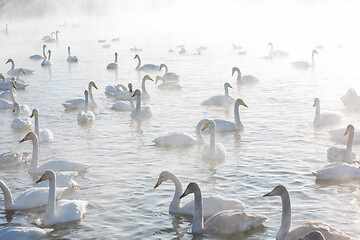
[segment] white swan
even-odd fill
[[[11,109],[13,106],[12,102],[6,99],[0,99],[0,109]]]
[[[118,54],[119,53],[115,52],[115,61],[113,63],[109,63],[107,66],[107,69],[117,69],[118,67],[117,60]]]
[[[8,151],[10,152],[6,152],[0,155],[0,165],[1,169],[14,167],[27,162],[29,154],[31,153],[27,152],[18,152]]]
[[[360,109],[360,96],[358,96],[356,90],[352,88],[350,88],[347,92],[341,99],[344,105],[350,110],[355,111],[359,111]]]
[[[345,181],[357,179],[360,179],[360,169],[358,165],[349,165],[348,163],[340,162],[335,162],[328,164],[312,173],[317,179],[317,180],[324,181]]]
[[[152,141],[154,142],[156,146],[162,147],[166,147],[170,148],[175,147],[186,147],[191,146],[197,144],[202,144],[204,143],[203,138],[201,134],[201,130],[203,127],[208,121],[208,119],[204,119],[200,121],[199,121],[196,127],[196,138],[186,133],[174,132],[176,133],[171,133],[167,135],[156,138]]]
[[[310,222],[305,223],[294,229],[290,231],[291,225],[291,208],[290,197],[288,191],[283,185],[279,185],[270,192],[264,195],[263,197],[272,196],[280,196],[282,200],[282,219],[281,223],[280,228],[276,236],[276,240],[291,240],[298,239],[313,231],[320,231],[324,235],[327,240],[350,240],[350,237],[343,233],[335,229],[324,223]]]
[[[52,36],[44,41],[50,43],[53,42],[57,42],[58,40],[58,34],[61,32],[57,31],[55,32],[55,36],[54,38],[52,33],[51,35]]]
[[[52,62],[50,60],[51,54],[51,50],[48,50],[48,57],[42,61],[41,66],[48,66],[52,65]]]
[[[20,109],[20,108],[18,104],[19,103],[15,103],[13,108],[13,112],[15,112],[16,117],[11,123],[11,127],[16,130],[22,130],[31,129],[32,125],[30,118],[21,118]]]
[[[78,60],[79,59],[75,56],[71,56],[70,51],[70,46],[68,46],[68,56],[67,61],[70,62],[77,62]]]
[[[331,140],[335,141],[335,142],[346,145],[348,142],[348,137],[345,136],[344,133],[347,130],[343,128],[343,129],[330,130],[329,133],[331,137]],[[360,144],[360,133],[358,130],[354,130],[353,144]]]
[[[182,88],[182,86],[177,83],[173,81],[171,81],[167,82],[164,78],[160,76],[156,76],[156,80],[155,84],[157,84],[158,81],[163,81],[163,83],[158,86],[159,89],[164,90],[181,90]]]
[[[0,239],[5,240],[12,240],[16,239],[21,240],[38,240],[43,239],[46,235],[52,231],[53,231],[53,229],[47,228],[27,227],[7,227],[0,230]]]
[[[86,90],[84,91],[85,99],[85,111],[79,111],[77,118],[78,123],[81,124],[90,124],[95,120],[95,116],[93,112],[89,110],[88,95],[88,91]]]
[[[78,99],[71,99],[62,104],[65,108],[67,110],[84,109],[85,107],[85,102],[84,98],[80,98]],[[92,91],[92,87],[95,87],[93,88],[98,89],[96,85],[93,81],[90,81],[88,85],[88,91],[90,100],[89,104],[90,108],[93,108],[97,106],[97,105],[94,100]]]
[[[56,182],[56,178],[55,173],[51,170],[47,170],[37,182],[38,183],[49,179],[49,191],[47,207],[43,217],[41,220],[43,226],[50,226],[54,225],[58,223],[63,223],[73,221],[80,220],[85,216],[87,203],[88,202],[80,200],[61,200],[57,201],[55,200]]]
[[[222,144],[220,143],[215,144],[215,136],[216,126],[214,121],[210,120],[208,120],[203,129],[209,128],[210,130],[210,144],[206,144],[203,149],[203,153],[202,154],[203,158],[214,160],[223,159],[226,157],[226,150]]]
[[[178,177],[174,174],[168,171],[164,171],[160,173],[157,183],[154,188],[155,189],[162,183],[170,179],[175,185],[175,190],[172,202],[170,203],[169,210],[170,213],[189,215],[194,216],[194,202],[193,200],[183,205],[182,206],[180,197],[183,191],[181,182]],[[203,212],[205,219],[219,212],[224,210],[235,209],[239,209],[243,210],[244,208],[243,204],[241,201],[233,199],[228,199],[218,196],[209,196],[203,198]]]
[[[10,190],[6,184],[2,181],[0,179],[0,188],[2,189],[4,196],[4,200],[5,210],[23,210],[42,206],[47,204],[48,190],[47,188],[30,188],[26,190],[20,194],[14,199]],[[59,188],[56,192],[56,198],[58,199],[60,198],[62,193],[67,189],[65,188]]]
[[[181,48],[181,51],[180,49],[179,54],[186,54],[186,49],[185,48]]]
[[[7,91],[5,90],[9,90],[9,83],[10,81],[14,81],[16,89],[24,89],[29,85],[24,82],[24,81],[19,78],[19,74],[24,72],[22,68],[20,68],[20,70],[16,76],[16,80],[14,77],[9,78],[5,78],[0,72],[0,79],[4,81],[0,84],[0,90]],[[8,92],[8,96],[10,96],[9,94]]]
[[[141,91],[142,95],[141,96],[143,100],[147,100],[150,99],[150,95],[147,92],[145,85],[146,80],[154,81],[149,75],[145,75],[142,80]]]
[[[352,125],[348,125],[344,135],[349,135],[346,149],[340,148],[334,146],[328,149],[327,152],[327,158],[332,161],[339,161],[351,163],[355,161],[353,160],[356,160],[356,156],[355,153],[352,152],[352,148],[354,135],[354,128]]]
[[[20,142],[20,143],[28,140],[31,140],[33,144],[32,160],[28,170],[29,173],[40,174],[49,169],[56,171],[73,171],[82,172],[87,170],[90,166],[89,166],[85,164],[63,160],[54,160],[46,162],[39,166],[39,144],[38,139],[35,133],[33,132],[29,132]]]
[[[255,83],[259,81],[260,80],[256,77],[252,75],[242,75],[240,69],[236,67],[233,67],[232,70],[232,77],[236,71],[238,73],[237,80],[237,84],[246,84]]]
[[[270,51],[268,55],[263,58],[270,59],[280,57],[285,57],[289,55],[289,54],[283,51],[279,50],[275,50],[273,49],[273,45],[271,41],[267,46],[270,46]]]
[[[316,127],[335,124],[340,122],[341,118],[341,116],[333,113],[326,113],[320,114],[320,102],[319,98],[315,98],[314,101],[313,107],[316,107],[315,116],[313,123],[313,126]]]
[[[47,39],[55,37],[55,32],[51,32],[51,34],[50,35],[46,35],[42,37],[42,40],[47,40]]]
[[[129,90],[124,86],[121,84],[119,84],[122,89],[122,91],[120,90],[114,93],[114,95],[113,96],[117,99],[115,100],[126,101],[130,101],[132,94],[132,85],[130,82],[128,85]]]
[[[181,199],[191,193],[194,193],[195,204],[194,211],[193,221],[192,226],[192,233],[197,234],[231,234],[249,230],[261,226],[263,222],[267,219],[265,216],[252,213],[248,213],[242,210],[227,210],[219,212],[211,216],[204,224],[203,220],[204,216],[203,211],[203,202],[202,193],[198,185],[192,182],[193,183],[189,183],[186,189],[180,197]]]
[[[10,81],[9,84],[9,89],[10,97],[12,104],[13,105],[17,103],[16,98],[16,94],[15,96],[14,91],[15,87],[16,89],[14,81]],[[29,106],[25,105],[20,105],[19,103],[19,109],[21,114],[29,115],[30,114],[30,110]],[[16,112],[15,113],[16,115]]]
[[[318,54],[319,53],[315,50],[313,50],[312,53],[312,61],[310,65],[308,62],[304,61],[299,61],[293,62],[291,63],[292,67],[300,69],[307,69],[315,66],[314,59],[314,54]]]
[[[135,107],[132,96],[132,85],[130,82],[128,85],[129,89],[130,90],[123,93],[127,93],[129,95],[130,103],[124,103],[123,101],[119,101],[113,104],[113,109],[119,111],[132,111],[136,108]]]
[[[321,232],[317,231],[312,231],[314,232],[311,232],[302,238],[298,240],[325,240],[325,238]]]
[[[108,96],[115,96],[116,93],[128,91],[128,89],[122,84],[119,84],[115,85],[109,85],[105,87],[105,94]]]
[[[41,143],[42,142],[49,142],[53,141],[53,133],[48,129],[39,129],[39,112],[37,109],[33,109],[32,113],[30,117],[30,118],[35,117],[35,132],[37,136]]]
[[[43,48],[43,56],[37,54],[35,55],[30,56],[29,58],[33,60],[37,60],[46,59],[46,57],[45,50],[46,46],[44,43]]]
[[[235,50],[239,50],[242,49],[242,46],[238,45],[238,46],[234,44],[232,44],[232,45]]]
[[[141,104],[141,91],[138,89],[136,89],[132,97],[136,96],[136,108],[132,111],[131,116],[133,119],[137,119],[137,120],[150,117],[152,116],[152,113],[149,107],[142,107]]]
[[[172,72],[168,72],[168,68],[166,64],[161,64],[160,67],[159,71],[161,71],[163,67],[164,69],[165,67],[165,74],[163,75],[163,79],[166,81],[178,81],[180,77],[178,74]]]
[[[225,95],[217,95],[210,98],[202,102],[202,105],[222,106],[227,106],[233,104],[235,100],[230,95],[229,97],[229,92],[228,88],[232,88],[232,87],[229,83],[225,83],[224,86],[225,91]]]
[[[8,59],[6,63],[7,65],[7,63],[11,63],[12,64],[11,68],[7,73],[10,75],[15,76],[22,70],[19,68],[15,69],[15,65],[13,60],[12,59]],[[22,68],[24,72],[24,74],[32,74],[34,71],[35,70],[31,70]]]
[[[234,118],[235,122],[228,121],[219,119],[214,119],[214,121],[216,125],[216,131],[219,132],[225,132],[240,131],[244,129],[244,127],[240,119],[239,110],[239,106],[241,105],[245,107],[247,107],[247,106],[243,101],[242,99],[238,99],[235,101],[234,108]]]
[[[138,54],[136,54],[134,58],[135,60],[137,57],[138,61],[138,64],[135,69],[135,70],[139,71],[150,72],[159,71],[159,67],[158,65],[150,64],[146,64],[141,66],[141,60]]]

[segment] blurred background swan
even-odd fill
[[[48,57],[42,61],[41,66],[48,66],[52,65],[52,62],[50,61],[51,55],[51,50],[48,50]]]
[[[351,163],[355,161],[356,160],[356,156],[354,152],[352,152],[353,141],[354,135],[354,128],[350,123],[347,128],[344,134],[345,135],[349,135],[346,149],[341,148],[333,146],[327,150],[327,158],[332,161],[339,161]]]
[[[232,70],[232,77],[236,71],[238,73],[237,78],[237,84],[249,84],[258,82],[259,80],[258,78],[252,75],[242,75],[240,69],[236,67],[233,67]]]
[[[107,66],[107,69],[114,69],[118,68],[117,60],[118,54],[119,53],[115,52],[115,61],[113,63],[109,63]]]
[[[77,62],[78,60],[79,59],[75,56],[71,56],[70,50],[70,46],[68,46],[68,56],[67,61],[70,62]]]
[[[6,240],[10,240],[17,239],[26,240],[43,239],[46,235],[52,231],[54,230],[50,228],[26,227],[6,227],[0,230],[0,239]]]
[[[46,59],[46,57],[45,50],[46,46],[44,43],[43,48],[43,55],[33,55],[29,57],[30,59],[35,60]]]
[[[210,98],[202,102],[202,105],[209,105],[223,107],[229,106],[229,105],[233,104],[235,100],[230,96],[229,95],[229,91],[228,89],[233,87],[228,83],[225,83],[224,85],[225,95],[217,95]]]
[[[6,64],[9,63],[11,63],[11,69],[6,73],[13,76],[14,76],[18,75],[21,70],[21,68],[16,68],[15,70],[15,64],[14,62],[11,58],[7,60]],[[31,70],[23,68],[22,68],[24,72],[24,74],[31,74],[35,71],[33,70]]]
[[[155,72],[159,71],[160,67],[158,65],[152,64],[145,64],[141,66],[141,60],[138,54],[136,54],[134,58],[134,59],[138,59],[138,64],[135,69],[135,70],[139,71],[148,72]]]
[[[341,99],[344,105],[350,110],[355,111],[359,111],[360,109],[360,98],[357,94],[356,90],[352,88],[350,88],[345,95],[341,97]]]
[[[156,80],[155,84],[156,84],[160,81],[163,81],[163,83],[161,83],[158,87],[159,89],[164,90],[170,90],[168,91],[175,90],[181,90],[182,88],[182,86],[177,83],[173,81],[169,81],[169,82],[164,79],[164,78],[160,76],[156,76]]]
[[[281,50],[274,50],[273,45],[272,41],[271,43],[270,41],[267,46],[270,46],[270,51],[268,55],[263,58],[267,59],[271,59],[274,58],[285,57],[289,55],[288,53]]]
[[[292,67],[300,69],[307,69],[315,66],[314,58],[314,54],[318,54],[319,53],[315,50],[313,50],[311,55],[312,59],[311,64],[305,61],[299,61],[293,62],[291,63]]]
[[[79,124],[90,124],[95,120],[95,116],[93,112],[89,110],[88,92],[87,90],[84,91],[85,99],[85,106],[84,111],[79,111],[78,113],[77,120]]]
[[[315,107],[316,108],[314,121],[313,122],[313,126],[316,127],[328,125],[336,124],[340,122],[341,120],[341,116],[337,114],[331,113],[324,113],[320,114],[320,99],[315,97],[313,107]]]

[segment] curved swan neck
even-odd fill
[[[15,111],[15,114],[16,118],[20,118],[21,116],[20,110],[20,106],[18,104]]]
[[[46,46],[44,44],[43,49],[43,57],[46,58],[46,55],[45,50]]]
[[[8,61],[12,64],[11,69],[12,70],[14,70],[15,66],[14,61],[11,59]]]
[[[130,100],[130,104],[131,110],[132,112],[135,108],[134,101],[133,102],[132,92],[129,91],[130,98],[129,102]]]
[[[243,126],[242,125],[240,118],[239,111],[239,106],[240,105],[236,104],[234,106],[234,116],[235,124],[239,127]]]
[[[181,201],[180,197],[183,191],[181,182],[180,182],[179,178],[175,175],[171,173],[168,173],[168,176],[170,180],[174,183],[175,187],[175,191],[172,202],[170,204],[170,209],[176,208],[177,209],[181,208],[180,207]]]
[[[286,189],[286,191],[282,196],[281,194],[282,204],[282,216],[281,225],[276,237],[276,239],[284,239],[287,234],[289,233],[291,226],[291,206],[289,194]]]
[[[201,144],[204,143],[203,136],[202,138],[201,130],[202,124],[199,122],[196,128],[196,130],[197,142]]]
[[[138,61],[138,66],[137,64],[136,69],[140,69],[141,64],[141,60],[139,56],[137,57]]]
[[[351,157],[352,153],[352,148],[354,135],[354,131],[350,131],[349,134],[347,145],[346,151],[346,155],[350,155]]]
[[[316,107],[315,116],[314,122],[319,122],[320,120],[320,102],[318,101],[315,107]]]
[[[146,80],[147,79],[143,78],[141,88],[142,94],[147,94],[146,87],[145,86],[145,82]]]
[[[11,192],[7,185],[2,181],[0,179],[0,187],[2,190],[4,194],[4,198],[5,210],[9,210],[14,209],[14,204]]]
[[[89,103],[88,98],[88,94],[85,94],[85,112],[88,112],[89,110],[89,104],[88,101]]]
[[[240,82],[241,80],[241,72],[237,67],[235,70],[238,74],[237,78],[237,82]]]
[[[312,66],[314,66],[314,56],[315,52],[312,52]]]
[[[168,69],[167,65],[164,64],[163,66],[165,69],[165,74],[168,73]]]
[[[50,60],[51,56],[51,51],[49,49],[49,53],[48,60]]]
[[[215,127],[213,127],[211,128],[210,139],[210,151],[215,151]]]
[[[31,139],[33,143],[33,147],[32,158],[31,163],[29,169],[34,170],[38,168],[39,162],[39,143],[38,138],[36,135]]]
[[[203,217],[203,203],[202,194],[200,188],[197,188],[195,192],[194,191],[195,204],[193,221],[192,230],[195,233],[199,233],[204,232]]]
[[[88,90],[89,96],[88,97],[90,98],[90,102],[93,103],[95,102],[93,97],[92,88],[92,87],[89,83]]]
[[[56,177],[54,173],[53,175],[50,179],[49,177],[49,189],[48,202],[44,216],[51,217],[54,215],[55,207],[55,201],[56,183]]]
[[[229,96],[228,84],[227,86],[226,84],[224,88],[225,90],[225,95],[228,96]]]
[[[12,83],[10,83],[9,94],[10,92],[10,98],[13,104],[17,103],[16,102],[15,96],[14,93],[14,89]]]
[[[137,94],[136,97],[136,109],[134,110],[139,111],[141,110],[141,94]]]

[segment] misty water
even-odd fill
[[[256,3],[228,1],[208,4],[201,1],[197,3],[172,1],[165,3],[158,1],[115,2],[107,1],[108,6],[97,6],[107,12],[92,16],[78,3],[70,16],[63,15],[66,7],[53,16],[21,18],[0,16],[2,29],[8,24],[8,34],[0,32],[0,70],[4,75],[10,68],[7,58],[15,60],[15,66],[35,70],[33,75],[19,77],[29,85],[25,90],[17,90],[18,102],[40,110],[40,128],[48,128],[54,133],[54,142],[40,144],[40,163],[60,158],[92,165],[89,170],[75,178],[80,186],[66,192],[62,199],[76,199],[88,201],[86,216],[81,222],[59,225],[44,239],[257,239],[274,239],[281,223],[281,201],[280,197],[266,198],[261,197],[281,183],[289,190],[292,206],[292,227],[308,221],[324,222],[356,239],[360,238],[360,193],[358,181],[336,184],[319,184],[311,173],[328,163],[325,151],[336,144],[330,140],[329,130],[343,128],[352,123],[358,130],[360,114],[348,111],[340,99],[350,87],[360,90],[358,67],[359,49],[356,43],[359,39],[353,27],[360,18],[355,14],[360,5],[354,1],[344,5],[339,1],[310,3],[306,1],[289,3],[278,1],[273,5],[266,1]],[[159,174],[165,170],[173,172],[181,179],[184,190],[189,182],[197,182],[205,195],[219,195],[240,200],[245,204],[247,211],[265,215],[269,218],[261,229],[231,236],[191,235],[191,217],[169,214],[168,208],[174,193],[174,185],[169,180],[154,190]],[[216,141],[223,144],[227,151],[226,160],[214,162],[202,158],[202,146],[172,150],[154,147],[152,140],[172,132],[184,132],[195,136],[195,125],[203,118],[233,120],[233,106],[222,108],[201,106],[201,102],[214,95],[223,94],[225,81],[231,83],[230,96],[242,99],[249,108],[240,107],[240,116],[245,129],[238,134],[216,134]],[[146,87],[151,99],[145,104],[151,108],[153,116],[146,120],[134,121],[128,112],[119,112],[111,109],[115,100],[104,94],[105,86],[132,83],[135,89],[140,87],[143,74],[134,70],[137,64],[132,47],[143,48],[139,54],[143,63],[167,64],[169,71],[180,75],[181,91],[173,92],[162,91],[152,81],[147,81]],[[97,120],[88,128],[77,124],[77,111],[65,111],[61,103],[71,98],[82,98],[89,81],[94,81],[99,90],[92,90],[97,107],[94,111]],[[0,110],[0,154],[7,151],[32,151],[31,142],[19,143],[28,131],[15,131],[9,126],[14,116],[10,110]],[[46,207],[11,213],[5,212],[3,195],[0,194],[0,226],[38,226]],[[0,170],[0,177],[10,188],[14,196],[35,185],[27,171],[28,164],[17,168]],[[341,124],[317,129],[313,127],[315,110],[312,106],[315,97],[321,98],[321,111],[337,113],[342,116]],[[52,52],[52,67],[41,67],[41,61],[32,61],[28,57],[34,54],[41,54],[43,42],[40,38],[56,30],[60,31],[58,42],[46,44]],[[310,61],[313,48],[318,45],[324,46],[315,57],[316,66],[314,70],[299,71],[291,67],[290,62],[301,60]],[[240,86],[231,75],[231,68],[240,67],[243,74],[251,74],[260,79],[257,84]],[[289,57],[270,60],[262,59],[270,50],[267,43],[274,42],[274,48],[289,52]],[[108,71],[105,66],[114,60],[114,52],[118,52],[118,71]],[[80,61],[70,64],[66,61],[68,45]],[[241,45],[247,54],[240,56],[231,44]],[[184,44],[187,54],[179,54],[178,44]],[[199,46],[208,47],[199,55],[193,55]],[[209,143],[209,135],[204,135],[205,143]],[[194,195],[189,195],[183,201],[188,202]],[[357,154],[360,149],[356,144],[353,149]],[[162,73],[150,75],[153,79]],[[118,36],[120,41],[110,41]],[[167,52],[170,47],[176,52]]]

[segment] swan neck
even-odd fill
[[[170,204],[170,209],[179,209],[180,207],[181,201],[180,196],[181,196],[183,191],[181,182],[180,181],[178,177],[173,174],[169,173],[170,174],[169,178],[175,185],[175,191],[172,202]]]
[[[95,102],[93,96],[92,88],[89,84],[88,89],[90,101],[93,105]]]
[[[203,136],[202,138],[201,130],[202,124],[198,124],[196,128],[196,130],[197,142],[201,144],[204,143]]]
[[[236,69],[236,70],[238,74],[237,78],[237,82],[240,82],[241,80],[241,73],[239,69]]]
[[[138,61],[138,63],[136,67],[136,69],[140,69],[141,64],[141,60],[140,57],[137,57]]]
[[[18,109],[17,107],[15,113],[16,118],[20,118],[21,116],[20,109],[20,105]]]
[[[38,168],[39,162],[39,144],[38,139],[37,137],[32,139],[33,145],[32,159],[31,162],[29,169],[30,169],[34,170]]]
[[[141,110],[141,96],[140,95],[136,95],[137,99],[136,97],[136,109],[134,110],[139,111]]]
[[[132,112],[135,108],[134,102],[133,99],[132,94],[129,90],[130,100],[130,104],[131,110]]]
[[[48,217],[52,217],[54,215],[55,207],[55,202],[56,182],[56,177],[54,174],[53,178],[49,179],[49,189],[48,202],[44,216]]]
[[[0,187],[2,190],[4,194],[4,198],[5,210],[9,210],[14,209],[14,204],[11,192],[7,185],[4,182],[0,181]]]
[[[141,90],[142,88],[141,92],[142,90],[142,94],[147,94],[146,87],[145,88],[145,83],[146,79],[143,79],[142,82]]]
[[[289,233],[291,226],[291,206],[289,194],[286,190],[286,192],[285,194],[281,196],[282,202],[282,217],[281,224],[280,228],[276,237],[276,239],[284,239],[287,234]]]
[[[14,89],[11,83],[10,85],[10,89],[9,90],[11,102],[14,104],[16,103],[16,100],[14,94]]]
[[[215,128],[211,128],[210,139],[210,151],[215,151]]]
[[[14,64],[13,60],[11,60],[10,63],[12,64],[11,69],[12,70],[14,70],[15,65]]]
[[[68,56],[69,58],[71,54],[70,53],[70,48],[68,48]]]
[[[225,96],[229,96],[229,92],[227,84],[225,87]]]
[[[351,131],[350,130],[347,144],[346,153],[346,155],[349,155],[349,153],[351,157],[352,153],[352,147],[353,143],[354,133],[355,132]]]
[[[239,109],[239,105],[237,104],[235,104],[234,109],[234,116],[235,124],[239,127],[243,126],[242,125],[240,118]]]
[[[314,55],[315,53],[313,51],[312,56],[312,66],[314,66]]]
[[[88,95],[85,95],[85,112],[88,112],[89,110],[89,104],[88,101],[89,103],[88,99]]]
[[[49,52],[49,55],[48,60],[50,60],[51,56],[51,52]]]
[[[39,118],[38,114],[35,114],[35,132],[38,138],[39,139],[40,139],[39,126]]]
[[[115,63],[117,63],[117,53],[115,56]]]
[[[46,58],[45,47],[44,45],[43,48],[43,57]]]
[[[168,73],[168,68],[165,64],[164,66],[165,70],[165,74]]]
[[[318,102],[315,107],[316,107],[315,117],[314,122],[319,122],[320,120],[320,103]]]
[[[204,231],[203,218],[203,203],[202,194],[200,189],[197,189],[194,194],[195,202],[194,214],[193,221],[192,229],[193,233],[201,233]]]

